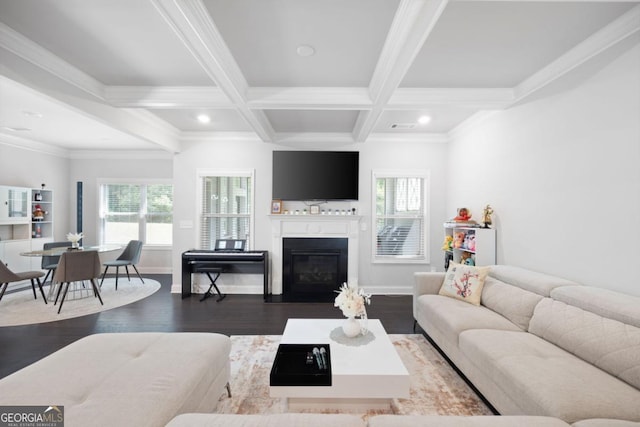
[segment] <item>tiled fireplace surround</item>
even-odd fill
[[[271,215],[272,239],[270,256],[271,260],[272,295],[282,295],[283,285],[282,281],[283,255],[283,238],[348,238],[348,280],[357,280],[358,276],[359,244],[359,226],[360,216],[354,215]]]

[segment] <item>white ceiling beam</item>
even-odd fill
[[[20,34],[0,22],[0,46],[56,78],[56,79],[45,78],[29,69],[13,69],[5,66],[1,67],[2,75],[13,81],[28,87],[88,118],[114,128],[135,137],[157,145],[161,148],[175,153],[180,149],[175,128],[172,133],[160,119],[147,117],[143,120],[127,111],[121,110],[104,104],[105,87],[97,80]],[[83,92],[70,93],[73,88],[79,89]],[[90,95],[85,97],[77,96],[82,93]],[[57,84],[55,80],[60,79],[63,83]]]
[[[586,39],[570,50],[531,76],[515,87],[514,91],[517,102],[563,76],[602,52],[632,35],[640,31],[640,5],[638,5]]]
[[[157,109],[181,109],[200,108],[223,109],[231,109],[235,107],[221,89],[214,87],[159,87],[137,86],[106,86],[105,91],[105,99],[111,106],[119,107]]]
[[[368,88],[320,87],[248,87],[247,92],[247,105],[252,109],[281,110],[297,109],[308,110],[370,110],[373,105]],[[107,86],[104,91],[106,100],[111,106],[129,108],[162,109],[188,109],[199,108],[222,109],[236,109],[234,105],[218,87],[162,87],[134,86]],[[503,108],[515,101],[512,88],[398,88],[391,97],[385,109],[398,110],[407,110],[433,106],[455,106],[481,108]]]
[[[263,141],[268,142],[273,141],[274,131],[263,111],[249,109],[246,98],[248,85],[245,78],[201,0],[152,0],[152,3],[209,76],[226,95],[234,105],[236,109]]]
[[[490,1],[505,2],[537,2],[552,3],[556,2],[567,3],[591,3],[595,2],[602,3],[638,3],[640,0],[492,0]],[[485,2],[488,0],[450,0],[457,2]]]
[[[100,99],[104,98],[104,88],[102,83],[70,64],[4,24],[0,22],[0,46],[38,67],[74,86]]]
[[[437,106],[464,107],[468,108],[489,109],[502,109],[512,104],[515,100],[514,91],[510,88],[420,88],[399,88],[392,95],[387,106],[386,110],[410,110],[427,108]]]
[[[369,88],[374,107],[370,110],[360,113],[354,129],[354,139],[360,142],[365,141],[374,128],[376,123],[382,114],[385,106],[401,82],[442,13],[447,4],[448,0],[401,0],[374,72]]]
[[[247,89],[249,108],[258,109],[272,109],[341,110],[364,110],[372,108],[372,102],[367,88],[325,87],[256,87]]]

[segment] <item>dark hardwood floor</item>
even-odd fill
[[[7,327],[0,327],[0,379],[85,336],[96,333],[115,332],[179,332],[183,331],[216,332],[228,335],[281,335],[288,318],[341,318],[341,312],[330,303],[264,303],[261,295],[228,295],[221,303],[212,297],[200,303],[200,295],[194,295],[183,300],[179,294],[170,294],[171,275],[146,275],[162,284],[161,289],[151,296],[135,303],[96,314],[77,318],[35,325]],[[413,332],[412,297],[408,295],[398,296],[383,296],[373,295],[371,304],[367,309],[369,318],[380,319],[389,334],[409,333]]]

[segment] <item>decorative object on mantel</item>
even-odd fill
[[[334,302],[334,306],[340,308],[343,314],[347,318],[344,323],[342,328],[344,333],[347,337],[355,337],[361,333],[364,335],[367,333],[366,324],[367,317],[366,306],[370,304],[370,294],[366,294],[363,289],[359,288],[357,282],[351,281],[348,283],[343,283]],[[365,327],[363,328],[360,319],[365,322]],[[360,317],[359,321],[356,317]]]
[[[79,249],[79,242],[83,237],[83,233],[81,232],[79,233],[68,233],[66,236],[67,240],[71,242],[72,244],[71,249],[75,250]]]
[[[491,214],[493,214],[493,210],[491,206],[488,204],[484,207],[483,213],[483,217],[482,222],[484,226],[484,228],[489,228],[492,224]]]
[[[277,199],[273,199],[271,203],[271,214],[281,214],[282,212],[282,201]]]

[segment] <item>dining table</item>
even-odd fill
[[[105,253],[119,250],[123,248],[123,246],[118,244],[105,244],[101,245],[89,246],[75,248],[67,247],[58,247],[45,250],[35,250],[23,252],[20,253],[21,256],[30,257],[55,256],[61,256],[63,253],[73,251],[96,251],[100,253]],[[86,287],[84,283],[80,282],[81,283],[75,283],[70,288],[67,295],[67,299],[76,299],[85,298],[93,295],[90,287]],[[55,283],[51,280],[47,296],[47,300],[54,301],[56,296],[58,287],[62,284],[58,283]]]
[[[86,251],[91,250],[96,251],[100,253],[114,251],[124,248],[122,245],[114,244],[105,244],[101,245],[82,247],[77,248],[65,247],[61,247],[53,248],[45,250],[34,250],[20,253],[21,256],[33,257],[52,256],[59,256],[63,253],[69,251],[82,250]]]

